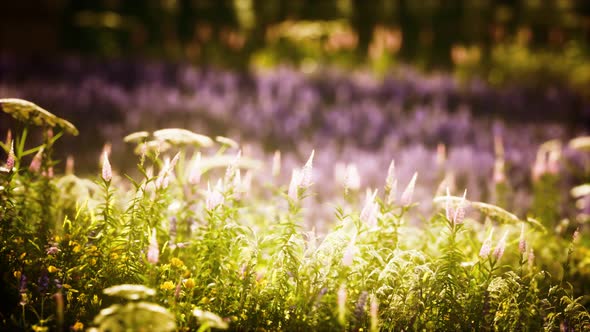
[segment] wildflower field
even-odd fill
[[[192,95],[176,88],[143,84],[131,96],[117,85],[97,78],[83,80],[71,108],[94,104],[97,89],[105,101],[124,109],[120,128],[113,124],[91,133],[104,138],[102,153],[89,146],[79,159],[94,158],[85,171],[76,172],[77,155],[65,157],[61,145],[84,144],[91,129],[74,112],[72,122],[54,115],[35,100],[18,99],[48,82],[26,82],[14,89],[0,85],[0,118],[10,126],[4,141],[0,174],[0,289],[1,295],[0,330],[67,331],[406,331],[410,330],[479,331],[582,331],[590,329],[590,238],[587,225],[590,215],[590,138],[551,124],[512,127],[473,116],[465,100],[477,99],[477,91],[465,99],[445,76],[434,80],[407,75],[403,81],[378,84],[361,76],[349,82],[336,75],[315,82],[287,70],[254,77],[255,84],[233,74],[184,71],[186,85],[204,81]],[[196,108],[211,123],[234,123],[236,131],[216,131],[213,125],[196,133],[182,115]],[[57,101],[61,92],[74,88],[68,81],[45,90],[38,98]],[[461,99],[460,111],[448,111],[447,99]],[[156,114],[163,104],[177,113]],[[123,133],[122,127],[150,130]],[[321,104],[333,92],[333,104]],[[176,127],[156,128],[161,123]]]

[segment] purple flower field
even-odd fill
[[[0,95],[34,100],[74,122],[83,131],[93,133],[88,137],[66,140],[59,155],[73,154],[82,172],[95,172],[96,156],[107,142],[113,144],[113,158],[125,169],[133,168],[126,157],[132,150],[121,139],[133,131],[180,127],[212,136],[221,135],[230,137],[246,145],[255,157],[270,161],[275,150],[281,150],[286,169],[304,160],[312,147],[317,150],[316,166],[317,178],[327,182],[320,193],[331,195],[335,191],[332,173],[337,162],[356,162],[364,186],[377,186],[392,158],[396,160],[402,182],[407,182],[415,170],[421,175],[418,185],[428,198],[441,180],[441,174],[452,170],[474,198],[491,196],[479,184],[492,182],[494,159],[494,136],[501,137],[504,144],[504,157],[509,180],[519,190],[517,207],[528,206],[526,194],[530,187],[530,173],[539,145],[553,139],[567,140],[587,133],[590,106],[572,92],[557,88],[539,92],[526,87],[493,88],[475,80],[464,84],[445,74],[421,74],[404,67],[381,79],[362,71],[350,72],[335,69],[306,74],[286,67],[248,73],[209,68],[151,63],[110,62],[75,59],[31,61],[5,56],[0,60]],[[446,162],[436,164],[436,150],[439,143],[446,146]]]
[[[78,59],[22,59],[0,56],[0,131],[2,135],[0,161],[0,254],[2,307],[0,313],[0,328],[41,331],[142,331],[207,331],[221,329],[244,331],[512,330],[579,331],[589,328],[590,261],[587,223],[590,219],[589,102],[565,87],[491,86],[475,79],[465,82],[444,73],[421,73],[403,66],[380,78],[362,69],[350,71],[330,68],[307,72],[287,67],[241,71],[176,64]]]

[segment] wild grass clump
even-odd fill
[[[2,328],[14,330],[126,331],[130,330],[201,331],[215,329],[275,331],[326,330],[576,330],[590,330],[587,289],[576,287],[588,281],[587,238],[582,222],[554,220],[559,207],[539,202],[528,218],[522,219],[498,206],[470,200],[468,191],[453,196],[449,190],[433,199],[436,207],[431,216],[416,219],[414,188],[420,180],[418,173],[399,191],[393,162],[381,188],[368,189],[362,196],[354,167],[347,167],[343,204],[335,205],[332,228],[322,235],[304,225],[314,187],[313,150],[306,164],[292,171],[291,184],[257,182],[253,174],[271,169],[242,153],[237,142],[221,137],[213,139],[180,129],[135,133],[126,138],[139,155],[136,175],[121,175],[110,161],[108,147],[102,152],[98,174],[90,179],[78,178],[70,167],[62,176],[51,153],[53,145],[67,128],[42,122],[43,140],[38,146],[27,140],[28,117],[17,118],[24,124],[2,145],[7,157],[0,173],[0,256],[2,269]],[[14,104],[36,107],[13,100],[0,100],[3,110]],[[542,171],[536,181],[553,181],[551,172]],[[551,198],[551,187],[539,184],[538,190]]]

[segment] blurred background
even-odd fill
[[[590,80],[590,67],[586,62],[590,37],[590,2],[583,0],[519,0],[515,1],[465,0],[440,1],[378,0],[371,1],[355,0],[150,0],[142,1],[100,0],[96,1],[40,0],[36,1],[4,1],[0,6],[0,39],[2,50],[13,54],[47,56],[74,54],[84,57],[102,58],[147,59],[220,65],[243,69],[253,65],[265,66],[288,63],[311,68],[319,65],[334,64],[346,66],[372,65],[373,69],[385,71],[398,62],[409,63],[423,70],[463,68],[466,74],[482,74],[494,84],[535,73],[563,79],[572,84],[584,84]]]

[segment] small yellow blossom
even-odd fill
[[[119,257],[120,256],[116,253],[111,253],[110,258],[113,260],[117,260]]]
[[[66,289],[70,289],[71,287],[71,285],[67,284],[63,284],[62,287]]]
[[[170,265],[175,268],[183,268],[184,266],[184,262],[181,260],[175,257],[174,257],[170,259]]]
[[[84,324],[82,322],[78,321],[76,321],[76,322],[72,327],[71,329],[74,331],[83,331],[84,327]]]
[[[160,289],[165,291],[169,291],[174,289],[176,288],[175,284],[171,281],[166,281],[160,285]]]
[[[93,266],[96,265],[97,261],[95,258],[93,258],[89,260],[89,265]]]
[[[189,279],[184,280],[184,285],[187,289],[191,289],[195,287],[195,282],[193,278],[189,278]]]
[[[48,267],[47,270],[50,273],[54,273],[58,271],[59,269],[52,265]]]
[[[14,271],[14,273],[13,274],[16,279],[20,280],[22,275],[22,272],[20,271]]]
[[[24,259],[24,257],[28,254],[26,252],[22,253],[19,257],[19,259],[22,259],[20,260]]]
[[[34,332],[43,332],[48,331],[48,327],[44,326],[36,325],[35,323],[32,328]]]

